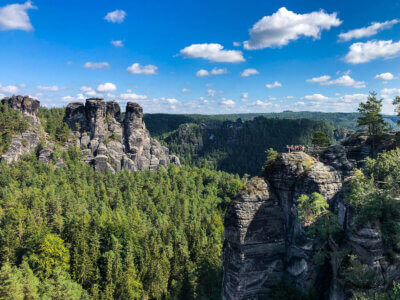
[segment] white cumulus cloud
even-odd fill
[[[147,98],[147,96],[146,95],[142,95],[133,93],[122,93],[124,94],[120,94],[119,98],[122,100],[131,101],[146,100]]]
[[[280,87],[283,85],[277,81],[273,82],[275,83],[269,84],[264,85],[269,89],[273,88]]]
[[[316,93],[318,94],[307,95],[301,98],[302,100],[315,101],[325,101],[330,99],[330,98],[325,96],[321,94]]]
[[[370,26],[352,30],[348,31],[349,32],[339,34],[339,36],[340,40],[344,41],[348,41],[352,39],[357,39],[365,37],[369,37],[375,35],[379,32],[383,30],[392,28],[393,26],[394,25],[400,22],[400,20],[396,19],[393,20],[380,23],[378,22],[373,22]]]
[[[201,69],[197,71],[196,74],[197,77],[202,77],[211,75],[208,73],[210,72],[204,69]]]
[[[14,94],[18,92],[19,90],[17,86],[11,85],[7,85],[5,86],[0,84],[0,92],[3,93],[10,94]]]
[[[74,97],[75,96],[68,96],[62,97],[62,99],[61,100],[65,102],[76,101],[81,101],[85,100],[85,98],[83,94],[78,94]]]
[[[391,40],[383,41],[384,40],[375,41],[360,42],[352,44],[349,51],[344,59],[347,63],[356,64],[365,63],[376,59],[381,58],[387,59],[392,58],[397,55],[400,51],[400,41],[395,43]]]
[[[84,68],[96,70],[99,69],[109,68],[110,66],[111,65],[107,62],[87,62],[84,64]]]
[[[214,97],[216,93],[216,91],[212,89],[209,89],[207,92],[207,96],[210,97]]]
[[[224,50],[224,47],[222,45],[215,43],[206,43],[202,44],[193,44],[184,48],[179,51],[181,55],[186,58],[201,58],[206,59],[210,61],[217,62],[226,62],[231,63],[244,62],[245,60],[241,51],[235,50]]]
[[[312,78],[307,80],[308,82],[317,83],[327,86],[332,85],[345,86],[357,88],[364,88],[365,86],[365,82],[363,81],[357,81],[348,75],[344,75],[338,78],[333,80],[329,80],[331,76],[325,75],[324,76]]]
[[[74,100],[76,99],[72,96],[63,96],[61,100],[65,102],[69,102]]]
[[[31,9],[36,9],[36,7],[32,5],[32,1],[27,1],[23,4],[12,4],[0,7],[0,30],[17,30],[30,31],[34,29],[30,21],[27,11]]]
[[[316,83],[326,82],[326,81],[330,80],[331,77],[328,75],[324,75],[319,77],[314,77],[310,79],[307,79],[307,82]]]
[[[224,98],[222,98],[220,102],[222,105],[227,106],[231,106],[231,107],[235,105],[235,102],[232,100]]]
[[[400,94],[400,89],[396,88],[385,88],[381,90],[381,96],[384,98],[393,98],[394,94]]]
[[[178,104],[180,101],[174,98],[167,98],[166,100],[169,104],[174,105],[174,104]]]
[[[227,69],[223,68],[214,68],[210,71],[203,69],[201,69],[195,73],[197,77],[201,77],[213,75],[219,75],[226,74],[228,73]]]
[[[50,91],[55,92],[60,90],[61,89],[57,86],[55,85],[53,86],[37,86],[37,89],[43,91]]]
[[[298,40],[301,36],[312,37],[319,40],[322,30],[328,30],[332,27],[341,25],[342,21],[337,18],[337,13],[328,14],[322,10],[305,14],[297,14],[282,7],[275,13],[270,16],[265,16],[255,24],[253,26],[249,31],[250,35],[250,39],[244,42],[244,48],[250,50],[277,47],[281,47],[288,44],[291,41]]]
[[[260,100],[256,100],[253,104],[253,105],[261,107],[265,107],[263,108],[274,105],[270,102],[264,102]]]
[[[117,10],[107,13],[107,14],[104,19],[108,21],[108,22],[117,23],[122,23],[124,20],[126,16],[126,12],[122,10],[118,9]]]
[[[96,96],[96,92],[93,89],[93,88],[85,86],[82,86],[80,89],[80,91],[84,93],[87,96],[91,97]]]
[[[389,72],[384,73],[378,74],[375,77],[375,79],[386,80],[384,81],[393,80],[395,78],[393,74]]]
[[[97,89],[95,89],[99,92],[103,93],[107,93],[112,92],[117,90],[117,88],[115,84],[111,83],[107,82],[109,83],[106,83],[98,85]]]
[[[210,73],[213,75],[218,75],[227,74],[228,72],[226,68],[213,68]]]
[[[259,71],[253,68],[247,68],[249,69],[245,69],[243,72],[242,70],[241,77],[248,77],[252,75],[256,75],[259,74]]]
[[[180,91],[183,93],[189,93],[193,91],[187,88],[184,88]]]
[[[111,43],[113,46],[118,47],[123,47],[124,45],[123,46],[123,41],[121,40],[112,40]]]
[[[296,106],[301,106],[301,109],[305,109],[311,111],[320,111],[331,112],[335,111],[340,112],[354,112],[357,108],[360,102],[365,101],[369,95],[363,94],[347,94],[340,96],[332,97],[328,97],[322,94],[316,93],[317,94],[307,95],[301,98],[304,101],[295,103]]]
[[[127,68],[127,72],[128,72],[132,74],[140,74],[149,75],[153,75],[157,74],[158,67],[154,65],[146,65],[142,66],[138,63],[133,63],[132,65]]]

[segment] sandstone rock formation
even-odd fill
[[[67,104],[65,121],[71,129],[73,133],[67,146],[74,144],[82,149],[82,158],[85,162],[93,164],[95,168],[103,172],[107,171],[116,172],[125,169],[132,171],[149,169],[154,170],[163,165],[173,164],[180,165],[179,158],[169,154],[168,148],[163,146],[156,140],[152,139],[143,121],[143,110],[137,103],[128,102],[123,123],[121,119],[121,110],[119,104],[115,101],[106,102],[100,98],[91,98],[86,100],[85,104],[78,102]],[[1,100],[3,103],[21,111],[31,124],[30,128],[20,136],[14,136],[9,151],[1,157],[9,164],[19,158],[22,154],[29,153],[33,151],[37,152],[40,161],[48,163],[55,146],[54,143],[50,142],[42,129],[37,113],[40,106],[40,102],[26,96],[15,96]],[[39,144],[42,139],[44,146],[39,150]]]
[[[314,253],[312,240],[307,237],[297,217],[296,200],[300,195],[318,192],[325,196],[329,201],[333,201],[341,189],[342,183],[340,174],[332,168],[324,165],[302,152],[287,154],[282,154],[271,167],[265,178],[253,178],[238,195],[232,206],[228,209],[225,220],[225,233],[226,241],[223,254],[224,260],[224,272],[223,295],[225,299],[263,299],[268,296],[271,288],[284,278],[288,283],[304,290],[317,279],[319,268],[315,267],[312,258]]]
[[[263,179],[256,177],[250,180],[233,201],[227,211],[224,223],[225,227],[225,240],[223,252],[223,299],[268,299],[273,287],[282,282],[303,292],[311,287],[315,289],[318,299],[351,299],[354,293],[341,274],[333,274],[329,264],[316,264],[313,258],[318,248],[318,241],[305,234],[305,230],[298,218],[296,200],[303,194],[309,195],[316,191],[324,196],[337,216],[344,233],[341,246],[349,254],[354,254],[366,266],[366,270],[373,270],[377,276],[375,286],[368,287],[375,293],[385,289],[395,280],[400,280],[400,263],[392,264],[384,255],[382,232],[378,223],[369,223],[360,228],[353,224],[355,213],[344,201],[344,194],[353,164],[347,159],[346,152],[342,146],[333,146],[324,153],[327,164],[322,163],[302,152],[281,154],[268,168]],[[365,286],[359,288],[366,290]]]
[[[71,103],[67,106],[65,120],[69,125],[77,139],[76,143],[83,151],[85,161],[94,165],[96,169],[103,171],[108,170],[115,172],[123,169],[127,169],[131,171],[151,169],[149,170],[155,170],[161,165],[167,165],[171,163],[179,165],[179,159],[174,156],[170,156],[168,148],[163,146],[156,140],[151,138],[149,133],[143,121],[143,110],[137,103],[129,102],[127,103],[124,121],[121,123],[121,110],[118,103],[115,101],[104,102],[102,98],[91,98],[86,100],[86,104],[78,102]]]
[[[14,109],[19,110],[27,120],[30,125],[26,131],[22,134],[13,136],[9,150],[5,154],[0,157],[0,160],[3,159],[8,163],[11,163],[16,160],[22,155],[29,153],[34,149],[38,149],[37,148],[40,142],[41,136],[40,127],[40,121],[37,116],[38,111],[40,106],[40,102],[27,96],[14,96],[10,97],[7,97],[1,100],[3,105],[8,105]]]

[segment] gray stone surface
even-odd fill
[[[151,138],[149,133],[143,121],[143,112],[142,108],[139,104],[132,102],[128,102],[126,107],[125,118],[121,122],[121,110],[119,104],[115,101],[104,102],[102,98],[92,98],[86,100],[86,104],[70,103],[67,107],[66,122],[75,130],[74,123],[79,122],[81,130],[75,132],[80,141],[79,146],[85,151],[84,160],[95,165],[95,167],[103,172],[107,170],[113,172],[125,169],[132,171],[149,169],[152,170],[157,170],[160,165],[167,165],[171,163],[179,165],[179,159],[173,157],[171,162],[169,154],[168,148],[161,146],[159,142]],[[104,157],[108,157],[106,161]]]
[[[14,109],[19,110],[27,121],[29,125],[27,130],[21,134],[13,136],[10,146],[7,152],[0,157],[1,160],[5,160],[7,163],[11,163],[15,161],[23,155],[28,154],[32,152],[32,150],[37,151],[40,141],[42,137],[41,130],[40,121],[36,115],[40,106],[40,102],[27,96],[13,96],[11,97],[7,97],[1,100],[3,105],[8,105]]]
[[[302,152],[281,155],[270,168],[266,178],[252,178],[241,191],[228,209],[225,219],[225,242],[223,256],[224,277],[223,282],[223,299],[263,299],[268,296],[272,287],[282,280],[301,289],[305,289],[316,280],[320,269],[315,266],[312,257],[314,253],[313,242],[306,236],[297,216],[296,201],[300,195],[315,192],[319,192],[331,202],[341,189],[342,185],[341,175],[337,172],[319,162]]]
[[[65,120],[72,131],[71,137],[65,148],[74,145],[82,149],[82,160],[95,166],[95,168],[103,172],[109,171],[114,172],[126,169],[133,171],[150,169],[155,170],[170,163],[180,166],[179,158],[175,156],[170,156],[168,148],[163,146],[156,140],[152,139],[143,121],[143,110],[139,104],[132,102],[127,103],[125,118],[122,123],[121,118],[121,110],[118,102],[114,101],[105,102],[102,98],[91,98],[86,100],[85,104],[78,102],[69,103],[66,108]],[[2,103],[9,105],[13,108],[20,110],[31,125],[29,129],[21,135],[14,136],[9,151],[1,157],[10,163],[18,159],[21,155],[35,151],[42,162],[49,163],[54,144],[49,142],[41,126],[40,121],[36,115],[40,106],[40,101],[24,96],[14,96],[2,99]],[[46,142],[44,149],[39,149],[39,144],[41,139]]]
[[[395,253],[398,263],[390,262],[384,254],[383,238],[379,222],[369,223],[361,227],[356,226],[354,221],[355,213],[344,200],[344,194],[352,172],[348,164],[345,148],[339,145],[330,148],[323,154],[328,164],[322,163],[302,152],[298,152],[280,155],[267,171],[264,178],[255,177],[250,180],[228,207],[224,223],[225,229],[225,241],[223,251],[223,282],[222,293],[223,299],[268,299],[272,287],[282,281],[303,291],[313,286],[317,291],[320,299],[332,299],[343,300],[352,298],[357,288],[349,286],[339,272],[332,273],[329,268],[315,264],[313,257],[319,247],[319,242],[306,235],[303,227],[298,219],[296,201],[301,194],[321,193],[328,201],[332,209],[338,216],[339,223],[343,228],[344,235],[339,249],[346,249],[346,253],[355,255],[369,270],[373,270],[376,275],[376,286],[369,287],[369,292],[378,293],[389,288],[392,282],[400,280],[400,253]],[[364,286],[357,290],[368,291]]]

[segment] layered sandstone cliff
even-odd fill
[[[76,102],[68,104],[66,110],[65,121],[72,130],[72,134],[66,146],[74,145],[82,149],[82,160],[93,165],[97,169],[104,172],[108,170],[114,172],[126,169],[130,171],[145,170],[155,170],[160,166],[171,164],[180,165],[179,160],[176,156],[170,155],[168,148],[163,146],[156,140],[152,139],[143,121],[143,110],[139,104],[132,102],[127,103],[124,121],[121,120],[121,110],[119,104],[115,101],[106,102],[100,98],[91,98],[86,100],[86,103]],[[42,128],[37,113],[40,106],[40,101],[24,96],[14,96],[2,99],[2,103],[20,111],[28,121],[30,125],[27,131],[19,136],[14,136],[9,151],[0,157],[9,163],[18,159],[21,155],[35,151],[40,161],[48,163],[56,145],[48,139],[46,134]],[[23,140],[28,141],[23,144]]]
[[[37,149],[42,135],[40,121],[37,115],[40,106],[40,102],[27,96],[13,96],[11,97],[7,97],[1,100],[3,105],[8,105],[12,108],[21,112],[26,120],[28,121],[29,125],[27,130],[21,134],[13,136],[9,149],[5,154],[0,157],[0,160],[5,160],[8,164],[18,159],[22,155],[30,153],[33,149]]]
[[[335,146],[325,151],[324,164],[302,152],[281,154],[268,169],[263,178],[253,177],[238,194],[227,211],[224,223],[225,227],[225,240],[223,252],[223,299],[270,299],[272,289],[282,283],[303,292],[313,289],[318,299],[351,299],[355,289],[366,291],[379,292],[388,288],[394,280],[400,280],[400,263],[389,261],[384,252],[382,232],[378,223],[368,223],[360,228],[354,224],[355,213],[343,198],[352,172],[353,165],[347,158],[342,146]],[[339,268],[333,273],[329,263],[317,264],[314,258],[319,248],[319,241],[306,234],[305,230],[298,217],[296,200],[303,194],[310,195],[314,192],[318,192],[328,200],[331,209],[338,217],[339,223],[343,230],[343,238],[340,243],[340,251],[346,255],[355,255],[365,267],[365,272],[373,271],[376,275],[374,286],[362,286],[348,285]],[[398,259],[400,254],[394,254]]]
[[[171,163],[179,165],[179,159],[175,156],[169,155],[169,151],[167,147],[162,146],[157,140],[151,138],[149,133],[143,121],[143,112],[142,108],[139,104],[132,102],[127,103],[124,120],[121,122],[121,110],[118,103],[115,101],[104,102],[102,98],[92,98],[86,100],[85,104],[78,102],[71,103],[67,106],[65,120],[73,131],[76,138],[76,145],[80,147],[83,151],[83,159],[89,163],[93,163],[96,168],[103,171],[108,170],[113,172],[125,169],[132,171],[149,169],[154,171],[161,165],[167,165]]]

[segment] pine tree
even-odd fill
[[[318,146],[322,147],[326,147],[330,145],[330,141],[328,137],[325,132],[319,131],[315,131],[313,135],[312,142],[312,144]]]
[[[399,118],[396,123],[400,125],[400,100],[400,96],[396,96],[392,103],[394,105],[396,105],[395,112],[397,113],[397,117]]]
[[[366,103],[360,102],[358,110],[361,115],[357,120],[358,126],[362,127],[366,127],[368,131],[368,135],[373,136],[378,136],[382,134],[386,129],[386,124],[383,118],[381,113],[382,105],[382,99],[376,99],[377,92],[371,92],[367,99]]]

